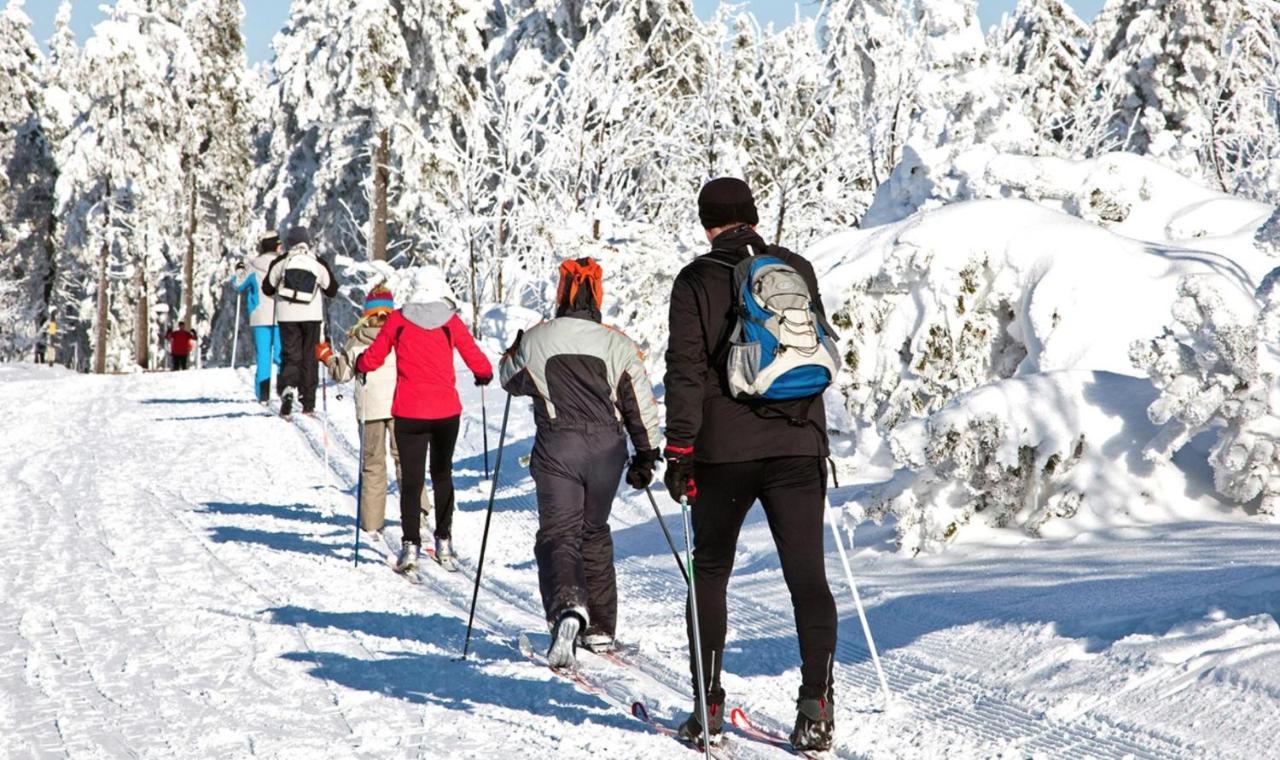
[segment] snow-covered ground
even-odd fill
[[[628,715],[630,700],[643,698],[661,720],[673,724],[686,710],[681,581],[646,499],[625,489],[614,511],[621,603],[620,637],[633,648],[631,671],[583,660],[602,689],[590,695],[524,659],[514,644],[519,632],[542,626],[532,551],[535,520],[532,486],[518,460],[531,446],[531,420],[524,402],[514,404],[470,662],[458,662],[484,515],[479,394],[462,382],[468,409],[457,465],[460,505],[454,533],[468,572],[450,576],[430,567],[420,587],[390,573],[381,548],[363,544],[359,569],[352,562],[355,421],[349,398],[329,392],[332,473],[324,471],[320,421],[281,422],[252,402],[246,377],[228,370],[98,377],[21,364],[0,367],[0,469],[0,757],[411,757],[642,758],[695,756]],[[887,758],[1048,757],[1273,757],[1280,725],[1280,536],[1273,524],[1235,513],[1216,520],[1149,522],[1076,531],[1070,538],[1030,538],[1009,531],[914,558],[896,552],[892,527],[861,526],[852,558],[896,701],[883,712],[849,593],[829,544],[830,574],[842,615],[837,671],[838,756]],[[773,729],[790,723],[799,670],[788,601],[766,524],[758,510],[743,534],[733,586],[726,684],[730,700]],[[735,757],[785,757],[785,752],[736,736]],[[489,441],[496,446],[504,396],[489,392]],[[679,517],[663,495],[658,501],[676,531]],[[841,503],[855,493],[848,485],[833,495]]]

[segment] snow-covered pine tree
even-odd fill
[[[1093,48],[1089,61],[1090,76],[1115,104],[1109,127],[1121,140],[1124,149],[1156,157],[1187,175],[1216,179],[1226,192],[1234,190],[1228,167],[1242,151],[1241,138],[1247,143],[1249,126],[1236,129],[1240,121],[1268,129],[1267,109],[1274,115],[1274,91],[1269,105],[1264,84],[1275,70],[1277,26],[1280,22],[1280,7],[1272,0],[1111,0],[1095,23]]]
[[[1003,69],[993,61],[979,26],[975,0],[917,0],[913,6],[916,42],[920,47],[919,70],[908,137],[902,157],[886,182],[880,187],[865,219],[872,225],[898,220],[920,209],[937,206],[954,200],[972,185],[986,164],[982,156],[1001,151],[1024,153],[1036,151],[1038,140]]]
[[[77,90],[83,91],[86,106],[59,149],[58,212],[67,224],[59,254],[55,300],[61,302],[62,332],[88,354],[92,345],[94,372],[121,371],[147,362],[151,338],[148,332],[153,292],[178,273],[175,241],[181,238],[175,221],[184,218],[183,170],[181,164],[182,111],[175,73],[194,67],[194,54],[171,5],[119,0],[85,45],[77,71]]]
[[[803,19],[775,34],[758,28],[751,16],[741,16],[731,46],[734,76],[722,95],[728,102],[746,180],[755,190],[761,210],[764,234],[776,243],[798,247],[811,240],[815,233],[830,231],[832,207],[839,207],[849,188],[841,186],[828,188],[823,183],[836,179],[826,171],[835,157],[836,125],[831,101],[833,90],[818,41],[816,21]],[[851,226],[857,218],[840,220]]]
[[[0,355],[25,354],[43,331],[47,320],[49,292],[53,273],[53,186],[55,171],[43,97],[45,84],[42,55],[31,33],[31,21],[23,10],[23,0],[10,0],[0,15],[0,164],[6,168],[0,177],[0,279],[8,285],[0,294]]]
[[[1006,16],[993,33],[992,43],[998,61],[1011,76],[1018,94],[1035,129],[1044,142],[1062,143],[1089,90],[1085,64],[1091,31],[1065,0],[1019,0],[1014,13]]]

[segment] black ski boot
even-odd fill
[[[800,698],[797,702],[797,715],[795,727],[789,738],[794,748],[799,751],[825,751],[832,748],[834,735],[834,706],[831,699]]]
[[[296,388],[289,387],[284,389],[281,395],[281,399],[280,416],[288,419],[292,415],[293,406],[297,393]]]
[[[710,744],[714,746],[720,743],[723,733],[725,692],[722,688],[709,690],[708,696],[707,710],[708,714]],[[701,714],[696,703],[695,696],[695,707],[692,713],[680,727],[678,731],[678,737],[683,741],[695,746],[701,746],[703,733],[701,722]]]
[[[269,379],[258,382],[258,401],[263,404],[267,404],[270,399],[270,380]]]

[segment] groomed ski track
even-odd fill
[[[286,424],[250,401],[247,381],[227,370],[101,378],[12,365],[0,369],[0,403],[15,424],[0,443],[5,479],[0,527],[4,599],[0,625],[0,757],[491,757],[516,751],[528,757],[695,757],[626,714],[636,698],[668,722],[687,709],[682,583],[644,496],[624,489],[615,513],[622,637],[639,668],[623,671],[584,657],[603,694],[583,695],[565,680],[531,666],[514,647],[518,632],[543,627],[531,551],[537,523],[532,484],[519,460],[532,446],[527,402],[515,400],[478,613],[472,663],[458,664],[488,491],[481,481],[479,394],[460,378],[467,405],[456,468],[459,502],[454,533],[464,572],[450,575],[428,564],[421,588],[408,585],[385,568],[383,546],[364,540],[360,570],[350,567],[357,455],[353,404],[329,388],[331,489],[324,489],[322,421],[299,416]],[[1091,542],[1054,542],[910,562],[888,553],[882,530],[860,531],[853,558],[896,702],[885,714],[843,576],[829,547],[830,576],[842,617],[836,669],[839,757],[1115,757],[1160,758],[1258,756],[1274,739],[1278,640],[1226,631],[1224,639],[1250,645],[1231,659],[1196,650],[1180,661],[1142,643],[1187,621],[1220,614],[1258,628],[1276,606],[1275,542],[1259,539],[1256,526],[1224,523],[1180,526]],[[761,725],[786,732],[799,673],[789,603],[759,510],[744,531],[730,605],[729,696]],[[1144,579],[1116,559],[1123,553],[1153,551],[1171,541],[1189,548]],[[489,442],[496,448],[504,395],[489,391]],[[785,757],[788,753],[740,739],[735,757]],[[679,511],[658,495],[672,530],[679,536]]]

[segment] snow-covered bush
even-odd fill
[[[1247,297],[1267,258],[1260,255],[1234,257],[1130,239],[1075,217],[1025,201],[1004,200],[954,204],[893,225],[835,236],[807,252],[816,265],[835,329],[840,333],[845,366],[839,381],[853,419],[888,430],[909,418],[929,415],[963,392],[990,382],[1029,373],[1074,369],[1133,373],[1128,350],[1134,336],[1156,334],[1162,327],[1182,276],[1246,270],[1235,289]]]
[[[903,424],[890,437],[890,446],[900,469],[892,480],[864,491],[856,501],[862,513],[877,520],[892,516],[903,552],[937,551],[969,526],[980,523],[993,528],[1018,528],[1030,536],[1043,535],[1052,518],[1072,518],[1088,508],[1094,520],[1107,520],[1124,511],[1138,512],[1146,499],[1158,498],[1162,484],[1154,464],[1129,456],[1154,429],[1142,416],[1154,393],[1147,381],[1103,372],[1055,372],[1021,377],[990,384],[962,396],[935,414]]]
[[[1276,386],[1280,368],[1275,351],[1280,335],[1280,296],[1275,287],[1275,277],[1268,277],[1259,292],[1260,311],[1251,304],[1231,304],[1210,278],[1187,278],[1179,287],[1179,298],[1171,308],[1175,324],[1153,340],[1136,342],[1132,348],[1133,365],[1145,370],[1160,393],[1147,412],[1160,431],[1145,448],[1147,458],[1165,461],[1201,432],[1217,429],[1217,440],[1209,454],[1216,491],[1241,504],[1261,497],[1260,509],[1267,514],[1280,514],[1280,400]]]

